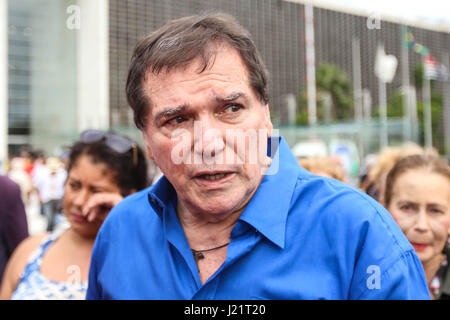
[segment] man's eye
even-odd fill
[[[225,110],[226,112],[233,113],[237,112],[244,107],[241,106],[243,105],[235,104],[231,104],[233,105],[228,105]]]
[[[171,125],[175,125],[180,124],[187,121],[187,119],[183,116],[177,116],[167,121],[166,124]]]

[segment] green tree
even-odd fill
[[[431,105],[433,141],[433,145],[442,153],[444,148],[442,138],[444,133],[442,120],[443,114],[443,94],[435,90],[431,90]],[[404,101],[402,92],[400,90],[396,90],[392,95],[387,106],[387,114],[388,118],[396,118],[403,117],[404,107]],[[423,124],[424,118],[423,111],[424,113],[424,104],[421,97],[417,102],[417,115],[419,126],[419,143],[424,144],[424,128]],[[375,117],[379,117],[379,107],[375,112]],[[422,79],[420,83],[424,83]],[[432,80],[432,88],[434,82]],[[416,68],[417,71],[420,68]],[[423,72],[421,76],[423,77]]]
[[[433,137],[433,145],[439,152],[444,153],[444,145],[443,141],[444,129],[442,120],[443,116],[443,94],[435,90],[436,80],[430,80],[431,98],[432,129]],[[424,109],[423,96],[424,74],[425,70],[423,62],[415,66],[414,71],[414,81],[418,96],[417,107],[419,126],[419,138],[421,143],[424,143],[424,129],[423,122],[424,118],[423,113]]]
[[[440,92],[432,91],[431,94],[431,107],[432,123],[433,145],[440,153],[444,153],[444,149],[443,138],[444,131],[442,119],[443,115],[443,96]],[[418,101],[417,104],[418,119],[420,128],[419,133],[419,138],[421,143],[424,143],[424,114],[424,105],[423,101]]]
[[[317,107],[317,117],[318,121],[323,121],[326,117],[324,98],[327,94],[331,100],[331,108],[329,116],[331,120],[341,120],[350,118],[353,114],[353,99],[351,90],[352,86],[351,82],[347,73],[334,64],[320,64],[316,72]],[[299,112],[296,119],[298,124],[308,124],[307,99],[306,90],[302,90],[299,95]]]
[[[420,91],[423,86],[424,71],[424,67],[423,63],[421,63],[414,66],[414,81],[415,87]]]

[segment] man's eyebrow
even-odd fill
[[[173,108],[169,108],[162,111],[157,114],[154,121],[155,123],[159,121],[161,118],[165,118],[180,114],[187,110],[189,106],[186,104],[184,104]]]
[[[218,95],[215,96],[216,101],[223,102],[223,101],[227,102],[229,101],[233,101],[241,97],[248,101],[248,95],[242,92],[234,92],[229,95],[225,97]]]
[[[155,116],[154,121],[156,124],[161,118],[165,118],[180,114],[184,112],[189,108],[189,104],[182,104],[182,105],[175,107],[166,109],[160,112]],[[223,97],[219,95],[215,95],[214,97],[216,101],[221,102],[226,102],[233,101],[241,97],[247,101],[249,100],[248,95],[242,92],[234,92],[229,95],[225,97]]]

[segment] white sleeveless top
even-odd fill
[[[84,300],[85,298],[88,284],[87,281],[83,282],[59,282],[48,279],[40,272],[41,265],[43,256],[49,247],[65,230],[58,230],[43,239],[38,248],[33,251],[25,268],[22,274],[18,285],[11,298],[11,300]],[[68,280],[70,280],[70,274],[68,274]]]

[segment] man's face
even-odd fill
[[[210,217],[221,219],[221,215],[238,211],[244,207],[258,187],[262,178],[267,142],[267,137],[271,135],[272,127],[268,106],[263,104],[256,96],[249,84],[248,72],[238,52],[234,49],[222,45],[216,47],[217,53],[212,66],[199,74],[200,59],[195,60],[185,69],[176,69],[157,75],[149,73],[144,84],[144,89],[150,98],[151,106],[144,134],[148,153],[174,187],[178,196],[178,204],[195,214],[206,214]],[[260,154],[263,149],[264,157]]]

